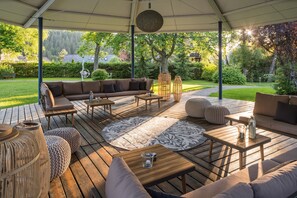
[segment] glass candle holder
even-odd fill
[[[238,138],[240,139],[244,139],[245,137],[246,130],[246,126],[244,124],[240,124],[236,126],[238,130]]]
[[[145,168],[151,168],[153,165],[154,156],[150,153],[143,153],[141,154],[142,160],[142,166]]]

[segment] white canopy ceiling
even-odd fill
[[[159,32],[177,32],[200,31],[206,31],[217,30],[217,24],[218,20],[223,20],[224,30],[278,23],[297,20],[297,0],[47,0],[0,0],[0,21],[26,27],[37,27],[37,18],[41,15],[44,19],[44,28],[53,29],[62,29],[88,31],[119,32],[129,32],[131,26],[134,22],[137,15],[148,8],[148,3],[151,2],[152,9],[158,11],[164,18],[164,24]],[[140,34],[140,30],[136,28],[135,32]]]

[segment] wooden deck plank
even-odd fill
[[[116,104],[112,106],[113,116],[99,108],[95,108],[94,115],[94,120],[86,111],[86,106],[83,101],[74,101],[73,103],[78,112],[75,116],[75,127],[81,134],[83,138],[83,142],[81,147],[77,153],[73,154],[70,166],[62,176],[53,180],[49,194],[50,197],[105,197],[104,190],[105,182],[112,159],[112,156],[126,150],[114,147],[105,142],[100,133],[104,127],[113,122],[125,118],[133,116],[166,116],[185,120],[200,125],[208,131],[214,129],[223,127],[225,125],[214,125],[210,124],[203,119],[187,117],[184,105],[189,98],[199,96],[190,92],[184,94],[181,102],[177,103],[173,102],[173,100],[162,102],[160,110],[155,102],[146,110],[142,102],[138,108],[133,97],[127,97],[111,98]],[[235,149],[231,149],[218,143],[214,143],[213,148],[213,154],[211,158],[208,157],[209,145],[209,141],[206,141],[200,145],[187,151],[177,152],[195,164],[195,170],[187,175],[187,190],[189,191],[211,183],[221,178],[238,171],[239,167],[238,158],[238,151]],[[42,110],[38,104],[33,104],[0,110],[0,123],[16,123],[27,119],[41,122],[43,129],[47,131],[47,121],[43,114]],[[265,160],[297,147],[297,140],[281,135],[267,131],[259,130],[260,134],[270,137],[272,141],[264,145]],[[254,103],[250,102],[228,99],[220,101],[217,98],[203,97],[209,100],[213,104],[224,105],[233,113],[248,111],[252,111]],[[181,178],[175,178],[152,187],[154,189],[163,191],[177,195],[182,195]],[[245,159],[247,166],[258,162],[260,158],[259,148],[254,148],[247,152]],[[53,116],[50,127],[51,129],[60,127],[71,126],[71,122],[66,122],[65,116]]]

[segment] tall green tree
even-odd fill
[[[113,35],[112,33],[94,32],[86,32],[82,37],[82,44],[78,50],[79,54],[83,55],[93,53],[94,55],[94,70],[98,69],[100,53],[102,48],[110,45],[110,41],[112,40]]]

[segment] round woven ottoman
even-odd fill
[[[69,144],[71,149],[71,153],[73,153],[78,150],[81,144],[81,138],[80,134],[75,128],[71,127],[61,127],[63,128],[59,128],[47,131],[46,133],[45,131],[45,135],[52,135],[61,137],[66,140]]]
[[[66,140],[60,137],[56,136],[49,136],[51,135],[45,136],[45,137],[48,148],[50,160],[51,173],[50,180],[52,180],[57,177],[61,176],[66,170],[68,167],[70,163],[71,155],[71,150],[69,145]]]
[[[191,117],[204,118],[205,111],[206,107],[212,106],[211,105],[211,104],[207,99],[201,98],[194,98],[190,99],[186,102],[185,107],[186,113]]]
[[[205,111],[205,118],[209,123],[216,124],[225,124],[229,121],[226,119],[225,120],[225,115],[229,115],[230,113],[230,112],[226,107],[218,105],[214,105],[207,107]]]

